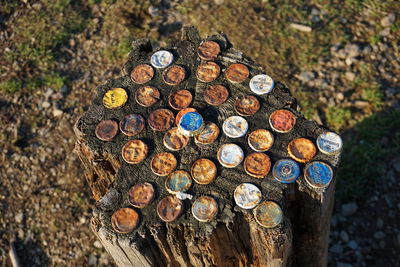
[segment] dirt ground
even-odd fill
[[[163,42],[177,38],[182,25],[195,25],[204,37],[220,31],[227,33],[234,45],[262,65],[272,77],[285,83],[299,100],[302,112],[309,118],[330,126],[342,134],[345,144],[338,180],[335,209],[331,224],[329,266],[400,266],[400,155],[400,93],[399,89],[400,65],[400,5],[394,1],[365,0],[355,1],[288,1],[241,1],[237,0],[191,1],[170,0],[154,1],[91,0],[83,1],[55,0],[2,2],[0,9],[0,258],[1,266],[8,266],[7,254],[12,241],[24,266],[112,266],[113,262],[88,228],[93,202],[83,174],[83,168],[73,151],[75,139],[72,128],[75,121],[87,108],[96,87],[111,77],[121,75],[120,68],[126,59],[130,43],[134,38],[146,37]]]

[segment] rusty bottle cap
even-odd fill
[[[262,198],[262,194],[259,188],[256,186],[250,183],[243,183],[236,187],[234,194],[235,204],[244,209],[251,209],[257,206],[260,202]]]
[[[304,170],[304,176],[306,181],[312,188],[323,189],[329,186],[330,183],[333,177],[333,171],[331,167],[327,164],[323,162],[319,161],[315,161],[308,164],[307,165]]]
[[[290,156],[291,157],[297,161],[303,163],[310,161],[315,155],[316,153],[316,148],[312,141],[308,139],[304,138],[296,138],[289,143],[288,148],[288,152]]]
[[[210,105],[217,106],[223,104],[228,98],[229,94],[228,90],[225,86],[221,85],[210,85],[204,92],[204,99],[206,103]]]
[[[114,230],[119,233],[128,233],[134,230],[137,226],[139,222],[139,215],[134,209],[128,208],[120,208],[112,214],[111,219],[111,224]]]
[[[204,126],[204,121],[201,115],[197,112],[188,112],[182,116],[179,122],[178,127],[179,131],[183,134],[187,136],[194,136],[198,134],[203,130]]]
[[[158,109],[151,112],[148,118],[148,121],[149,125],[153,130],[158,131],[166,131],[166,130],[170,129],[173,124],[174,120],[174,116],[173,112],[167,109]]]
[[[232,64],[226,69],[225,74],[226,79],[232,83],[240,83],[246,80],[249,76],[249,69],[244,65],[243,64],[235,63],[236,64]]]
[[[202,60],[212,60],[216,59],[221,50],[221,49],[218,43],[214,41],[205,41],[200,44],[200,45],[197,52],[199,56]]]
[[[252,77],[249,83],[249,86],[252,92],[259,95],[266,94],[271,92],[274,86],[274,82],[272,78],[269,76],[264,74],[260,74],[253,77]]]
[[[154,74],[154,70],[153,69],[150,65],[144,64],[140,64],[133,68],[130,75],[132,81],[137,84],[143,84],[149,81],[153,78]]]
[[[282,159],[277,161],[274,165],[272,173],[275,179],[280,182],[283,183],[294,183],[299,176],[300,174],[300,168],[298,164],[293,160],[289,159]]]
[[[256,97],[254,96],[248,95],[237,99],[235,103],[235,109],[238,114],[244,116],[250,116],[255,114],[260,108],[260,103]]]
[[[195,219],[196,219],[201,222],[206,222],[210,221],[215,217],[218,212],[218,205],[215,199],[211,197],[207,196],[201,196],[194,201],[192,205],[192,213]]]
[[[273,228],[279,225],[283,220],[283,213],[279,205],[276,203],[272,201],[265,201],[260,204],[253,210],[254,216],[257,222],[262,226],[268,228]]]
[[[171,195],[162,199],[157,205],[157,214],[162,221],[166,222],[170,222],[174,221],[182,214],[183,210],[183,202],[176,197]]]
[[[258,178],[262,178],[266,176],[270,170],[271,166],[271,161],[268,155],[265,154],[260,152],[254,152],[246,157],[244,161],[244,168],[247,174],[254,177]]]
[[[103,120],[96,126],[95,133],[96,137],[101,140],[104,141],[110,141],[117,135],[118,131],[118,123],[112,120]]]
[[[139,140],[130,140],[123,146],[122,151],[122,156],[125,161],[130,164],[137,164],[141,162],[147,157],[148,151],[148,147],[143,141]]]
[[[111,109],[115,109],[120,107],[124,105],[126,102],[128,98],[127,92],[122,88],[112,88],[106,92],[103,98],[103,104],[106,108]]]
[[[186,76],[185,69],[182,67],[177,65],[173,65],[169,67],[163,72],[163,79],[166,84],[173,86],[179,85],[185,78]]]
[[[226,119],[223,124],[223,132],[229,137],[234,138],[238,138],[243,136],[247,133],[248,129],[248,123],[243,117],[239,116],[231,116]]]
[[[152,184],[145,182],[146,183],[137,184],[131,187],[129,191],[128,192],[128,200],[131,205],[137,208],[143,208],[150,204],[154,198],[155,192],[153,187]]]
[[[197,112],[197,110],[193,108],[184,108],[186,109],[182,109],[181,112],[180,110],[176,116],[175,120],[175,124],[178,125],[180,120],[182,117],[184,115],[189,112]]]
[[[214,62],[210,61],[209,62],[205,62],[199,65],[197,69],[197,79],[202,82],[211,82],[218,78],[218,77],[220,74],[220,69],[219,65]]]
[[[119,125],[121,132],[128,136],[133,136],[138,134],[143,131],[143,130],[145,126],[145,121],[143,117],[141,115],[137,114],[129,114],[124,117],[124,119],[120,121]]]
[[[196,183],[201,184],[208,184],[212,182],[215,178],[217,174],[217,169],[215,165],[211,160],[203,158],[196,160],[193,164],[191,168],[191,174]]]
[[[136,90],[135,95],[136,102],[140,105],[144,107],[149,107],[156,103],[160,98],[160,93],[158,89],[154,87],[150,86],[143,86]]]
[[[179,131],[177,127],[176,127],[167,131],[164,136],[163,141],[164,145],[169,149],[175,151],[181,150],[183,148],[187,145],[189,141],[189,137],[184,135]]]
[[[268,151],[272,146],[274,142],[274,138],[271,132],[265,129],[259,129],[250,133],[248,137],[248,143],[251,148],[255,151],[260,152]]]
[[[178,170],[173,172],[169,175],[165,181],[165,186],[168,192],[174,194],[178,192],[185,192],[191,187],[192,183],[192,179],[189,173],[183,170]]]
[[[234,144],[223,144],[219,149],[217,153],[217,158],[221,165],[227,168],[233,168],[237,166],[243,161],[244,155],[243,151],[238,145]]]
[[[151,60],[150,61],[151,65],[156,68],[165,68],[169,66],[172,62],[174,58],[172,53],[168,51],[164,50],[159,50],[161,51],[156,52],[151,56]]]
[[[343,145],[341,137],[337,134],[333,132],[325,132],[321,134],[320,134],[317,139],[317,146],[320,151],[325,154],[330,155],[338,154],[341,150]]]
[[[296,118],[294,114],[291,112],[287,110],[281,109],[282,110],[277,110],[272,113],[269,118],[269,122],[272,129],[277,132],[282,133],[286,133],[292,130],[296,122]]]
[[[175,157],[172,153],[166,152],[162,152],[157,154],[156,154],[151,161],[150,165],[151,165],[152,172],[159,176],[166,176],[170,174],[175,169],[177,165],[177,161]]]
[[[170,95],[168,101],[169,99],[169,104],[172,108],[176,110],[180,110],[184,109],[188,107],[192,101],[193,97],[189,90],[177,90]]]
[[[205,125],[204,129],[195,137],[195,142],[202,144],[210,144],[212,143],[218,138],[220,130],[216,123],[208,122]]]

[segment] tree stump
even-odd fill
[[[220,146],[227,143],[234,143],[240,146],[246,156],[253,152],[247,142],[247,136],[233,139],[222,132],[222,125],[226,118],[236,114],[234,106],[237,98],[244,95],[253,95],[248,86],[249,78],[264,72],[262,67],[247,58],[239,51],[235,50],[224,34],[207,37],[220,45],[221,53],[214,61],[224,70],[233,63],[242,63],[250,69],[250,76],[243,83],[230,83],[222,72],[216,80],[209,83],[201,82],[196,78],[196,71],[201,61],[197,55],[197,49],[202,41],[196,28],[184,28],[181,40],[164,48],[174,54],[174,63],[184,67],[186,74],[185,80],[177,86],[167,85],[162,78],[163,69],[154,69],[155,75],[146,85],[157,87],[161,94],[159,101],[149,108],[138,105],[134,98],[135,91],[142,86],[133,82],[130,75],[133,68],[142,63],[149,64],[150,56],[160,49],[147,39],[141,39],[133,42],[128,61],[123,68],[124,76],[109,80],[98,88],[92,104],[86,113],[76,122],[75,129],[77,140],[75,150],[85,167],[85,175],[96,202],[91,223],[92,230],[119,266],[326,266],[330,219],[333,203],[335,178],[325,190],[312,188],[306,183],[302,173],[295,183],[287,184],[278,182],[272,175],[271,171],[262,179],[249,176],[241,165],[235,168],[225,168],[218,163],[217,152]],[[169,108],[168,96],[177,89],[188,89],[194,97],[191,105],[203,116],[204,120],[216,123],[221,131],[218,138],[210,145],[199,144],[190,138],[188,145],[179,151],[169,151],[163,144],[164,132],[152,130],[147,123],[149,112],[159,108]],[[164,186],[165,178],[155,175],[150,168],[150,163],[155,154],[164,151],[172,152],[178,161],[177,170],[190,170],[193,163],[200,158],[211,159],[217,167],[217,176],[212,183],[205,185],[194,183],[187,193],[193,195],[194,199],[183,199],[184,213],[173,222],[164,223],[156,214],[157,203],[169,194]],[[318,136],[328,130],[314,121],[308,121],[297,109],[297,103],[287,87],[276,81],[271,93],[256,96],[260,103],[260,110],[253,115],[246,117],[250,131],[262,128],[272,131],[268,121],[269,116],[274,110],[283,109],[291,111],[296,117],[295,127],[288,133],[273,132],[275,143],[266,153],[273,164],[280,159],[289,158],[287,147],[290,141],[299,137],[305,137],[315,142]],[[271,200],[279,204],[283,211],[283,221],[276,228],[261,227],[256,221],[251,210],[242,209],[235,204],[233,193],[236,187],[243,182],[252,183],[260,189],[264,200]],[[144,182],[150,182],[157,192],[154,201],[144,209],[134,209],[139,213],[140,222],[136,229],[126,234],[116,233],[111,224],[111,216],[117,209],[130,206],[126,195],[132,186]],[[126,115],[132,113],[141,114],[146,121],[145,129],[133,138],[120,133],[108,142],[99,140],[95,134],[95,128],[100,121],[108,119],[119,121]],[[215,218],[209,222],[198,222],[191,213],[192,201],[202,195],[211,196],[217,201],[219,210]],[[127,164],[121,155],[121,150],[126,141],[140,139],[148,145],[149,152],[145,160],[138,164]],[[203,99],[204,90],[212,84],[222,84],[229,89],[229,100],[218,106],[208,105]],[[106,109],[101,102],[107,90],[118,87],[126,89],[129,100],[119,109]],[[335,172],[340,155],[331,156],[318,152],[312,160],[327,162]],[[300,164],[302,171],[305,164]]]

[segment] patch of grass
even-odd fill
[[[133,40],[134,39],[128,38],[126,38],[122,40],[122,41],[115,45],[111,45],[107,46],[101,51],[102,57],[111,62],[119,62],[126,58],[131,49],[131,44]]]
[[[330,107],[325,111],[325,115],[328,125],[333,129],[337,131],[341,130],[344,126],[348,125],[351,118],[352,117],[352,113],[350,109],[346,108],[337,107],[333,106],[335,107]]]
[[[378,108],[382,106],[383,104],[383,95],[380,89],[380,87],[378,83],[375,82],[370,85],[370,86],[363,88],[362,95],[363,99],[364,99],[372,104],[374,108]]]
[[[0,92],[10,93],[11,94],[16,92],[22,87],[22,83],[21,81],[14,78],[11,79],[0,83]]]

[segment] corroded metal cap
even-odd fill
[[[197,52],[199,57],[203,60],[212,60],[216,59],[221,50],[221,49],[218,43],[214,41],[205,41],[200,44],[200,45]]]
[[[206,103],[210,105],[217,106],[222,104],[227,100],[229,96],[229,92],[227,88],[225,86],[221,85],[210,85],[204,92],[204,99]]]
[[[173,65],[169,67],[163,72],[163,79],[166,84],[174,86],[178,85],[185,79],[186,75],[185,69],[182,67],[177,65]]]
[[[259,95],[266,94],[271,92],[274,86],[274,82],[272,78],[269,76],[264,74],[260,74],[253,77],[252,77],[249,83],[249,86],[252,92]]]
[[[160,93],[158,89],[152,86],[143,86],[136,90],[135,95],[135,99],[138,104],[144,107],[149,107],[156,103],[160,98]]]
[[[166,222],[170,222],[174,221],[182,214],[183,210],[183,202],[176,197],[171,195],[162,199],[158,204],[156,210],[157,210],[157,214],[162,221]]]
[[[126,102],[128,98],[127,92],[122,88],[113,88],[109,90],[108,90],[103,97],[103,104],[106,108],[111,109],[115,109],[120,107],[124,105]]]
[[[254,152],[246,157],[244,161],[244,168],[247,174],[254,177],[258,178],[262,178],[266,176],[270,170],[271,166],[271,161],[268,155],[265,154],[260,152]]]
[[[112,120],[103,120],[96,126],[95,133],[96,137],[101,140],[104,141],[110,141],[117,135],[118,131],[118,123]]]
[[[150,204],[154,198],[155,194],[154,188],[153,188],[152,184],[146,182],[144,183],[137,184],[133,186],[132,186],[128,192],[128,200],[131,205],[137,208],[143,208]]]
[[[205,62],[199,65],[197,69],[197,79],[203,82],[211,82],[218,78],[218,77],[220,74],[220,69],[219,65],[214,62],[210,61],[209,62]]]
[[[125,161],[130,164],[137,164],[141,162],[147,157],[148,151],[148,147],[143,141],[139,140],[130,140],[123,146],[122,151],[122,156]]]
[[[191,169],[192,178],[194,179],[196,183],[201,184],[208,184],[212,182],[215,178],[217,174],[217,169],[215,165],[211,160],[203,158],[202,158],[195,161],[192,166]]]
[[[130,208],[120,208],[112,214],[111,219],[111,224],[114,230],[119,233],[124,233],[122,234],[128,233],[134,230],[137,226],[139,222],[139,215],[134,209]]]
[[[203,130],[204,126],[204,121],[202,116],[197,112],[188,112],[182,116],[178,124],[178,128],[180,132],[184,135],[189,136],[194,136],[198,134]]]
[[[236,64],[232,64],[226,69],[225,74],[226,79],[232,83],[240,83],[246,80],[249,76],[249,69],[245,65],[238,63],[234,63]]]
[[[239,116],[231,116],[226,119],[223,124],[223,132],[229,137],[234,138],[238,138],[243,136],[247,133],[248,129],[248,123],[243,117]]]
[[[305,169],[304,170],[304,176],[306,181],[312,188],[323,189],[329,186],[330,183],[333,177],[333,171],[331,167],[327,164],[323,162],[319,161],[315,161],[306,165]]]
[[[288,152],[291,158],[292,158],[299,162],[304,163],[310,161],[315,155],[317,151],[315,146],[313,142],[308,139],[304,138],[296,138],[289,143],[288,148]]]
[[[158,109],[151,112],[148,118],[148,121],[149,125],[153,130],[158,131],[166,131],[166,130],[170,129],[173,124],[174,120],[174,116],[173,112],[167,109]]]
[[[282,159],[277,161],[274,165],[272,173],[273,173],[274,178],[278,181],[282,183],[294,183],[299,176],[300,174],[300,168],[298,164],[293,160],[289,159]]]
[[[197,110],[193,108],[184,108],[186,109],[182,109],[181,112],[180,110],[176,116],[175,120],[175,124],[178,125],[180,120],[182,117],[184,115],[189,112],[197,112]]]
[[[333,132],[325,132],[321,134],[320,134],[317,139],[317,146],[320,151],[325,154],[330,155],[338,154],[341,151],[343,144],[341,137],[337,134]]]
[[[292,130],[296,122],[296,118],[294,114],[291,112],[287,110],[281,109],[282,110],[277,110],[272,113],[269,118],[269,121],[270,125],[274,131],[282,133],[286,133]]]
[[[188,107],[192,101],[193,97],[189,90],[177,90],[170,95],[168,99],[169,103],[169,104],[173,109],[177,110],[181,110]]]
[[[177,127],[176,127],[167,131],[164,136],[163,141],[165,147],[171,150],[176,151],[180,150],[185,147],[188,143],[189,141],[189,137],[184,135],[179,131]]]
[[[250,183],[243,183],[236,187],[234,194],[235,204],[244,209],[251,209],[257,206],[260,202],[262,198],[262,194],[259,188],[256,186]]]
[[[243,151],[238,145],[234,144],[223,144],[219,149],[217,153],[217,158],[221,165],[227,168],[233,168],[237,166],[243,161],[244,155]]]
[[[283,214],[282,210],[278,204],[272,201],[265,201],[260,204],[253,210],[254,216],[257,222],[262,226],[268,228],[273,228],[279,225],[283,220]]]
[[[206,222],[210,221],[217,215],[218,211],[218,205],[215,199],[209,196],[201,196],[194,201],[192,205],[192,213],[195,219],[196,219],[201,222]]]
[[[178,192],[186,192],[191,187],[192,183],[192,179],[189,173],[183,170],[178,170],[173,172],[166,178],[165,182],[165,186],[168,192],[174,194]]]
[[[235,109],[238,114],[244,116],[250,116],[255,114],[260,108],[260,103],[256,97],[251,95],[247,95],[237,99],[235,103]]]
[[[251,148],[255,151],[260,152],[268,151],[272,146],[274,142],[274,138],[271,132],[265,129],[259,129],[250,133],[248,137],[248,143]]]
[[[152,170],[156,175],[161,176],[166,176],[170,174],[175,169],[177,165],[177,161],[175,157],[172,153],[166,152],[162,152],[157,154],[156,154],[151,161],[150,165]]]
[[[120,121],[119,125],[121,132],[128,136],[133,136],[138,134],[143,131],[143,130],[145,126],[145,121],[143,117],[141,115],[137,114],[128,114]]]
[[[165,68],[169,66],[173,61],[174,58],[172,53],[168,51],[164,50],[159,50],[161,51],[156,52],[151,56],[151,60],[150,61],[152,66],[156,68]]]
[[[130,74],[131,79],[134,83],[139,84],[143,84],[149,81],[153,78],[154,74],[154,70],[153,69],[150,65],[144,64],[140,64],[133,68],[133,69]]]
[[[195,137],[195,142],[202,144],[211,144],[218,138],[220,130],[216,123],[208,122],[205,125],[204,129]]]

